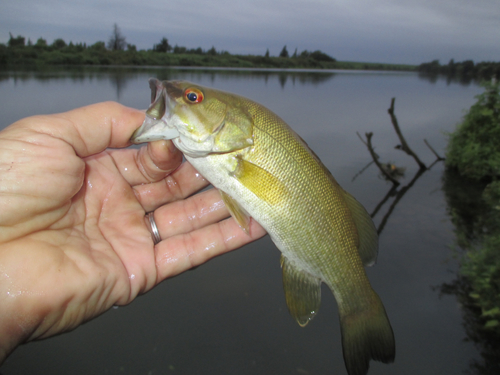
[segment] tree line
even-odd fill
[[[440,64],[439,60],[434,60],[430,62],[420,64],[417,69],[421,73],[433,75],[439,75],[437,74],[445,75],[450,78],[456,78],[464,80],[476,79],[481,80],[490,80],[495,77],[500,79],[500,62],[480,62],[475,64],[473,60],[467,60],[460,62],[456,62],[452,58],[448,64],[442,65]]]
[[[297,52],[289,57],[285,46],[279,57],[271,57],[267,49],[265,56],[251,55],[232,55],[226,51],[219,51],[213,46],[207,50],[176,45],[172,46],[165,36],[149,50],[138,50],[135,45],[128,43],[116,24],[112,34],[107,43],[103,41],[98,41],[92,44],[67,42],[61,38],[56,39],[50,44],[42,36],[34,42],[20,35],[15,37],[11,33],[7,44],[0,44],[0,65],[8,66],[33,65],[150,65],[173,66],[210,66],[233,67],[265,67],[288,68],[327,68],[334,69],[336,60],[321,51],[310,52],[306,50],[299,54]]]
[[[98,41],[92,44],[67,42],[61,38],[56,39],[50,44],[42,36],[34,42],[20,35],[15,36],[10,33],[10,38],[6,44],[0,44],[0,65],[12,67],[46,65],[140,65],[180,66],[238,67],[245,68],[302,68],[335,69],[394,70],[414,70],[415,66],[410,65],[369,63],[341,62],[319,50],[312,51],[304,50],[300,53],[296,47],[293,55],[289,53],[286,44],[277,56],[270,56],[269,49],[262,55],[233,55],[226,51],[219,51],[213,46],[207,50],[200,48],[189,48],[175,44],[171,45],[168,39],[164,37],[150,49],[139,51],[135,45],[128,43],[117,24],[114,24],[112,32],[107,42],[103,41]]]

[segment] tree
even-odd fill
[[[270,56],[269,49],[267,49],[265,54],[265,58],[269,58]]]
[[[305,50],[301,52],[300,57],[303,58],[308,58],[310,56],[310,52],[306,50]]]
[[[212,46],[212,48],[206,52],[207,55],[211,55],[213,56],[217,55],[217,52],[214,46]]]
[[[173,49],[173,53],[179,54],[183,54],[186,53],[186,47],[180,46],[178,46],[177,43]]]
[[[279,57],[288,58],[289,56],[286,45],[285,45],[279,55]]]
[[[126,40],[117,24],[115,23],[113,27],[113,32],[108,42],[108,49],[113,50],[124,50],[127,45]]]
[[[197,54],[202,55],[203,53],[203,51],[201,47],[199,47],[195,49],[191,49],[190,52],[194,54]]]
[[[21,36],[20,35],[15,38],[13,36],[9,31],[10,38],[8,42],[8,46],[11,47],[17,47],[19,46],[24,47],[25,45],[25,37]]]
[[[43,48],[47,47],[47,41],[44,39],[40,37],[36,42],[34,46],[37,48]]]
[[[418,71],[425,73],[432,74],[436,74],[440,73],[441,69],[440,61],[436,59],[428,63],[423,63],[418,66]]]
[[[468,75],[472,76],[474,72],[474,62],[471,60],[465,60],[467,61],[463,61],[462,64],[463,68],[462,69],[462,73],[464,76],[468,76]]]
[[[92,50],[101,51],[105,51],[106,49],[104,41],[99,41],[88,47]]]
[[[56,49],[61,49],[65,47],[66,47],[66,43],[63,39],[59,38],[57,40],[56,38],[52,44],[52,47]]]
[[[319,50],[316,50],[310,54],[310,57],[317,61],[325,61],[332,62],[336,61],[335,59]]]
[[[163,37],[160,42],[159,44],[155,44],[153,48],[153,50],[157,52],[161,52],[165,53],[170,51],[171,49],[172,51],[172,47],[169,45],[168,40],[166,37]]]

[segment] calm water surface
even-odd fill
[[[297,374],[346,374],[343,362],[336,304],[330,291],[324,286],[322,306],[318,315],[306,328],[300,328],[289,315],[284,300],[279,262],[280,254],[268,237],[165,282],[128,306],[114,309],[70,333],[19,348],[0,369],[1,374]],[[452,131],[481,89],[478,85],[423,79],[412,73],[340,72],[308,72],[134,69],[112,68],[101,70],[81,70],[29,73],[0,72],[0,129],[21,118],[35,114],[59,112],[101,101],[114,100],[132,107],[147,108],[150,96],[147,79],[152,76],[161,79],[183,79],[244,95],[263,104],[284,118],[311,146],[343,187],[354,195],[372,213],[392,186],[382,179],[374,166],[365,167],[371,160],[367,150],[355,133],[374,132],[372,141],[382,160],[407,168],[401,186],[408,185],[417,171],[414,160],[394,148],[398,143],[387,112],[392,97],[396,97],[396,115],[408,142],[425,163],[431,164],[435,158],[422,141],[426,138],[440,154],[444,154],[447,132]],[[461,307],[454,296],[441,296],[436,288],[456,278],[457,264],[450,249],[455,240],[442,188],[443,164],[439,163],[422,175],[392,208],[395,198],[391,196],[373,218],[377,226],[385,223],[380,238],[380,252],[377,265],[368,269],[370,280],[383,301],[394,329],[397,345],[396,362],[390,366],[372,362],[370,374],[463,374],[480,356],[474,345],[466,341]]]

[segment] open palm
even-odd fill
[[[181,164],[182,156],[169,141],[160,141],[138,149],[119,149],[129,145],[128,139],[144,118],[144,113],[113,103],[101,103],[57,115],[31,117],[20,121],[0,132],[0,295],[0,361],[20,343],[49,336],[72,329],[113,306],[127,304],[165,279],[202,263],[211,257],[236,248],[264,235],[263,229],[252,221],[251,237],[242,231],[232,219],[225,220],[229,215],[217,191],[213,189],[192,195],[208,184],[188,163]],[[154,246],[144,216],[149,211],[154,211],[162,241]]]

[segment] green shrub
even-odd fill
[[[470,282],[472,290],[469,295],[474,300],[476,305],[481,309],[481,317],[484,323],[484,329],[492,329],[500,333],[500,237],[499,233],[488,236],[486,236],[480,248],[467,252],[465,256],[467,259],[462,263],[461,272]]]
[[[485,92],[477,96],[477,101],[470,109],[464,117],[464,120],[450,136],[447,152],[446,166],[456,168],[462,176],[477,180],[485,178],[496,178],[500,176],[500,107],[499,82],[485,84]]]

